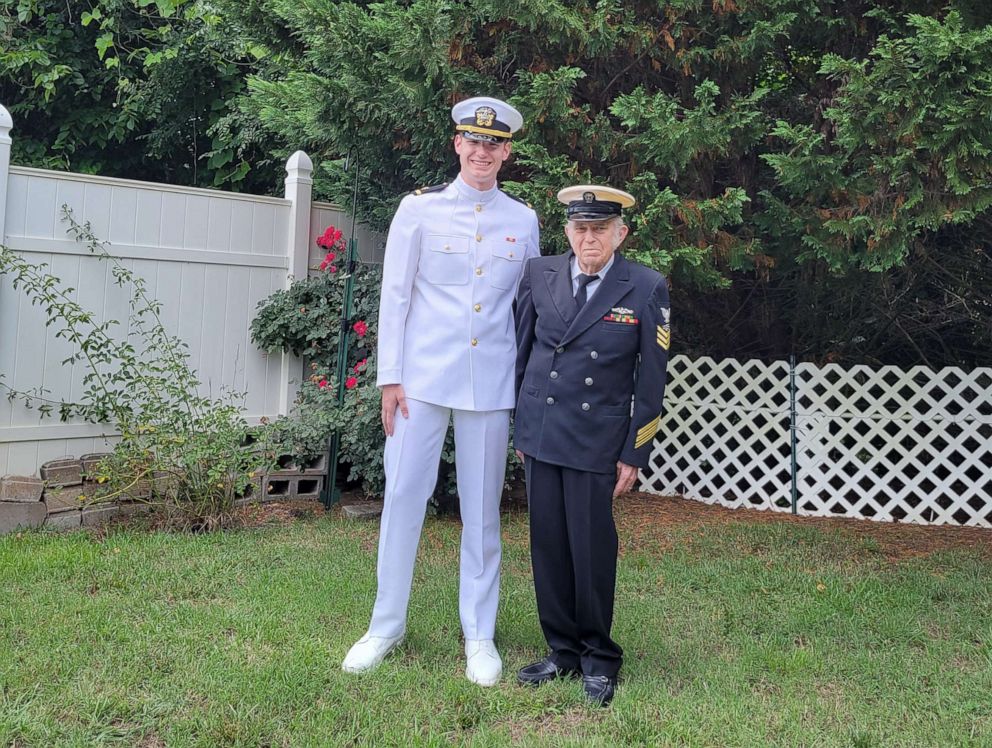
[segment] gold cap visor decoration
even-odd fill
[[[558,200],[567,206],[567,219],[573,221],[602,221],[622,215],[622,209],[632,207],[636,202],[635,198],[627,192],[610,187],[591,185],[577,185],[562,189],[557,196]]]
[[[456,125],[456,129],[464,138],[488,142],[500,142],[511,140],[514,133],[523,126],[523,116],[513,107],[501,100],[489,97],[474,97],[458,103],[451,109],[451,116]]]

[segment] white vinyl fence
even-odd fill
[[[126,266],[146,279],[150,293],[162,303],[163,322],[190,345],[191,362],[201,379],[203,393],[217,396],[225,386],[246,394],[245,411],[250,421],[287,412],[303,372],[301,362],[290,356],[267,356],[252,345],[248,328],[258,302],[298,277],[304,277],[321,253],[313,241],[329,222],[341,227],[347,219],[334,205],[311,202],[311,160],[301,151],[288,159],[284,198],[274,198],[9,166],[11,121],[8,112],[0,105],[0,240],[32,263],[47,263],[51,272],[73,289],[76,301],[103,319],[127,320],[127,290],[115,286],[108,266],[67,235],[61,208],[68,205],[78,223],[89,221],[93,231]],[[54,400],[78,398],[84,372],[81,367],[60,365],[73,351],[45,325],[43,312],[0,276],[0,372],[6,385],[21,390],[44,387]],[[106,426],[39,419],[38,413],[0,396],[0,474],[34,475],[41,464],[53,458],[104,450],[111,433]],[[377,260],[381,255],[368,231],[357,232],[362,259]]]
[[[642,489],[729,506],[788,512],[809,516],[833,516],[932,524],[952,524],[992,527],[992,368],[970,370],[855,366],[850,369],[801,363],[722,360],[676,356],[670,363],[666,407],[649,468],[642,473]]]

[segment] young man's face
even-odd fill
[[[461,134],[457,134],[454,139],[455,152],[459,155],[461,171],[464,179],[477,188],[489,188],[495,182],[497,174],[503,163],[509,157],[511,150],[511,143],[507,141],[495,143],[465,139]]]

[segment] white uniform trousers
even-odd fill
[[[501,557],[500,503],[505,476],[510,410],[478,411],[455,410],[407,398],[408,420],[397,410],[393,437],[387,437],[384,455],[386,486],[380,529],[377,572],[378,590],[368,633],[376,637],[396,637],[404,632],[416,556],[428,501],[436,486],[440,456],[450,417],[454,418],[456,472],[462,524],[459,607],[462,629],[466,639],[493,639],[499,592],[499,569]]]

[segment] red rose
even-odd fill
[[[345,385],[346,389],[352,389],[356,387],[358,383],[357,377],[352,376],[346,380]]]
[[[359,337],[363,337],[367,332],[367,325],[364,321],[358,320],[353,326],[354,330]]]
[[[325,388],[329,385],[326,379],[322,379],[318,382],[318,386],[321,390]]]
[[[332,273],[338,272],[337,271],[337,266],[332,264],[327,267],[328,270]]]
[[[367,358],[363,359],[354,366],[354,371],[357,373],[363,370],[367,363]]]
[[[323,248],[330,249],[340,243],[342,236],[342,232],[333,226],[328,226],[323,233],[316,240],[316,244]]]

